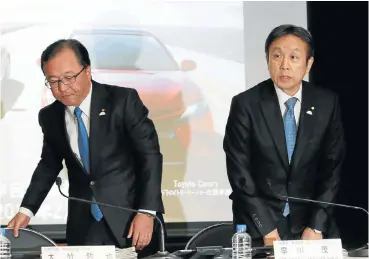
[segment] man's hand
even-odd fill
[[[317,233],[312,229],[308,227],[303,231],[301,239],[304,240],[318,240],[323,238],[322,233]]]
[[[145,214],[137,214],[133,220],[131,224],[128,236],[130,239],[133,235],[132,245],[136,247],[136,249],[140,250],[147,246],[150,242],[152,237],[154,221],[154,218],[149,216]]]
[[[264,236],[264,245],[267,246],[271,246],[273,245],[273,241],[278,240],[280,240],[280,237],[277,229],[276,229]]]
[[[19,228],[23,228],[27,227],[30,221],[30,217],[24,214],[19,212],[14,217],[8,224],[7,227],[9,228],[13,228],[13,233],[15,237],[18,237],[19,233]]]

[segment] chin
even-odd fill
[[[294,82],[284,82],[278,81],[276,85],[280,88],[284,90],[291,90],[295,88],[296,88],[296,83]]]
[[[283,90],[291,90],[295,87],[294,86],[282,84],[277,84],[278,87]]]
[[[66,99],[67,98],[63,98],[58,100],[66,106],[76,106],[76,102],[73,100],[68,98]]]

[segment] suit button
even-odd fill
[[[290,185],[293,183],[290,181],[287,183]]]
[[[90,184],[91,186],[95,185],[95,181],[91,181]]]

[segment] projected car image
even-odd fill
[[[149,117],[154,121],[159,137],[160,146],[164,159],[164,166],[180,166],[185,165],[188,148],[196,140],[197,151],[203,153],[208,144],[204,142],[202,147],[198,140],[204,139],[214,133],[212,116],[204,95],[199,86],[195,84],[187,74],[190,71],[196,69],[196,63],[190,60],[184,60],[178,64],[163,43],[152,34],[146,31],[131,29],[87,29],[76,29],[68,37],[76,39],[83,43],[89,51],[92,65],[92,78],[98,82],[136,89],[144,103],[149,108]],[[54,101],[51,91],[45,87],[42,99],[42,107]]]
[[[1,46],[0,51],[1,58],[0,61],[0,120],[4,117],[6,112],[6,108],[4,104],[4,91],[7,90],[4,86],[4,82],[10,78],[10,66],[11,68],[10,59],[10,54],[8,50],[5,46]]]
[[[0,80],[5,80],[9,78],[10,76],[10,54],[6,47],[3,46],[2,45],[0,50],[1,52],[1,56],[0,73]]]

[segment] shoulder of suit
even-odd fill
[[[270,87],[273,85],[273,81],[271,79],[267,79],[248,89],[236,95],[235,98],[244,98],[253,100],[258,99],[257,97],[259,96],[261,91],[268,87]],[[324,98],[335,98],[339,95],[333,91],[329,89],[321,87],[306,81],[303,81],[303,87],[308,87],[310,91],[314,91],[314,94]]]
[[[241,99],[245,100],[254,101],[259,99],[260,91],[264,88],[270,86],[272,83],[271,79],[267,79],[248,89],[238,94],[233,98],[237,99]]]
[[[57,100],[52,103],[40,109],[39,114],[39,116],[43,117],[46,116],[51,115],[56,113],[54,112],[60,110],[58,109],[63,109],[65,106]]]
[[[303,87],[307,87],[310,89],[308,90],[314,91],[314,95],[315,95],[320,98],[327,99],[334,99],[338,98],[338,94],[331,90],[327,88],[322,87],[318,85],[316,85],[310,82],[304,81],[303,82]]]
[[[126,87],[106,84],[95,82],[94,81],[95,87],[101,87],[105,88],[108,92],[110,92],[112,96],[120,96],[118,97],[127,96],[133,92],[137,92],[137,90],[133,88]],[[39,112],[39,118],[44,118],[46,115],[46,117],[53,116],[59,111],[64,109],[65,107],[63,104],[58,101],[54,101],[54,102],[42,108]]]
[[[107,91],[113,93],[114,95],[118,94],[119,95],[127,95],[132,92],[136,91],[137,93],[137,90],[133,88],[122,86],[113,85],[107,84],[98,83],[96,82],[98,86],[99,87],[103,87],[107,89]]]
[[[243,106],[251,107],[255,107],[263,97],[263,92],[270,91],[274,88],[273,82],[270,78],[265,80],[250,88],[238,94],[233,97],[233,101],[235,101],[239,104]],[[308,88],[308,91],[312,91],[312,95],[320,102],[325,102],[329,107],[329,103],[330,104],[334,105],[334,103],[338,102],[338,94],[329,89],[318,86],[306,81],[303,81],[303,87]]]

